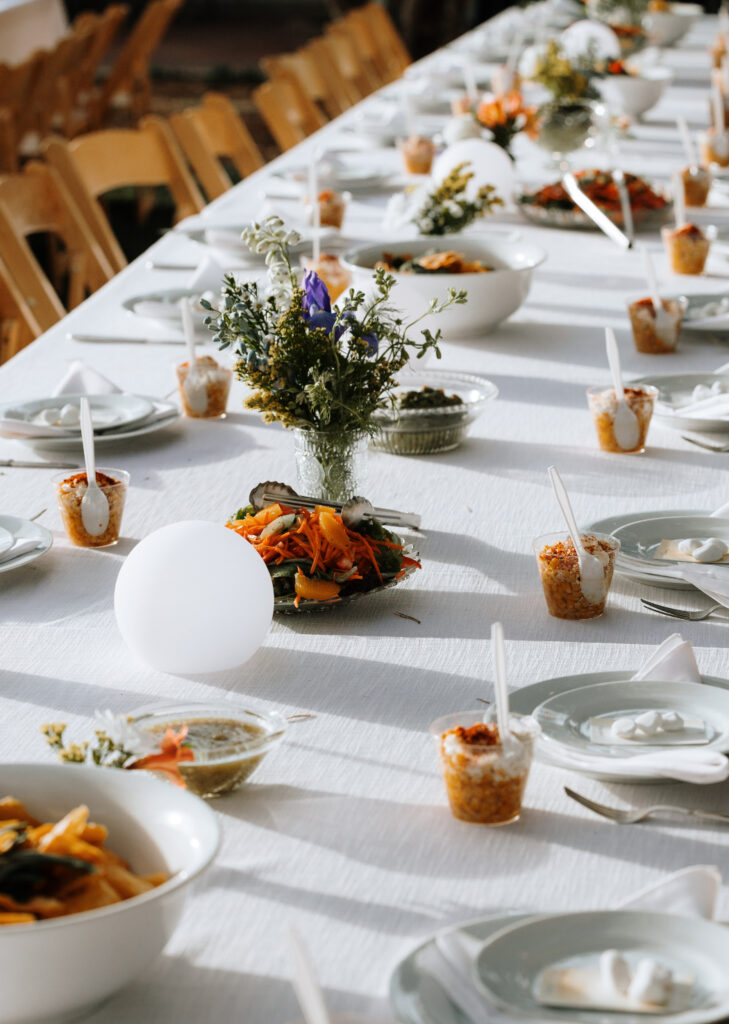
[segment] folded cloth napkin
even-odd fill
[[[37,538],[16,538],[12,546],[0,555],[0,564],[10,561],[20,556],[41,546],[41,542]]]
[[[160,320],[169,321],[174,324],[182,324],[182,317],[181,306],[182,300],[170,301],[147,299],[138,301],[134,305],[134,312],[139,316],[155,320]]]
[[[679,407],[674,407],[664,403],[659,403],[660,411],[665,415],[670,415],[676,418],[713,419],[729,419],[729,394],[717,394],[710,397],[701,399]]]
[[[249,254],[249,250],[242,240],[240,231],[223,228],[218,228],[210,227],[205,229],[204,234],[206,243],[215,248],[229,250],[233,250],[237,253]],[[250,253],[251,257],[255,259],[254,254]]]
[[[729,758],[717,751],[703,748],[659,750],[646,754],[631,756],[621,760],[587,755],[581,756],[542,736],[537,743],[540,759],[554,766],[570,769],[633,777],[639,776],[652,777],[657,775],[671,779],[697,784],[708,784],[722,781],[729,777]],[[660,682],[684,682],[701,683],[701,677],[691,644],[675,632],[661,643],[631,678],[635,680],[654,680]]]
[[[473,965],[483,943],[458,928],[437,934],[434,942],[428,943],[419,954],[417,960],[419,968],[436,981],[462,1013],[474,1024],[488,1018],[489,1024],[513,1024],[514,1019],[492,1005],[475,985],[473,979]],[[694,866],[675,872],[660,882],[643,889],[627,900],[618,903],[615,909],[671,912],[681,916],[698,917],[713,919],[721,883],[721,875],[715,866]]]
[[[188,282],[188,288],[201,293],[211,291],[219,295],[223,280],[226,272],[217,260],[208,254],[204,256],[197,269],[192,275]]]
[[[52,393],[54,397],[66,394],[93,395],[101,395],[121,393],[121,389],[107,378],[81,360],[75,360],[70,363],[66,372]]]

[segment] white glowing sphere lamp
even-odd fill
[[[172,674],[200,674],[236,668],[246,662],[264,642],[273,615],[273,586],[263,559],[247,541],[220,524],[198,521],[185,521],[162,527],[142,540],[127,557],[117,577],[114,599],[116,619],[124,641],[139,659],[155,669]]]
[[[514,163],[501,147],[492,142],[481,139],[473,138],[459,141],[447,146],[434,162],[431,176],[434,181],[440,183],[458,164],[470,163],[469,171],[474,175],[467,188],[468,198],[473,198],[481,186],[488,184],[495,186],[496,194],[506,202],[510,200],[515,188]]]

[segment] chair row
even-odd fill
[[[38,155],[41,139],[51,130],[70,138],[102,124],[112,108],[127,107],[135,118],[148,111],[150,97],[149,60],[183,0],[151,0],[120,49],[105,81],[98,82],[99,70],[129,12],[127,4],[113,3],[101,15],[89,12],[79,15],[68,32],[51,51],[40,50],[18,65],[0,64],[0,172],[16,172],[22,159]]]
[[[406,48],[394,24],[382,4],[373,0],[362,7],[354,9],[328,25],[323,35],[310,41],[295,52],[266,57],[259,63],[269,79],[254,91],[254,100],[270,132],[281,150],[289,149],[377,89],[400,76],[411,61]]]
[[[143,117],[136,129],[103,129],[68,140],[56,135],[48,137],[40,146],[44,161],[29,161],[22,172],[0,178],[0,363],[51,326],[124,267],[127,260],[107,218],[102,201],[105,195],[121,187],[147,188],[166,185],[173,201],[175,222],[202,210],[206,201],[224,193],[233,184],[227,164],[242,178],[263,165],[263,160],[251,136],[227,97],[209,92],[200,106],[172,116],[168,122],[156,116]],[[28,241],[29,236],[41,234],[60,241],[64,248],[51,251],[46,274]],[[58,294],[65,293],[65,307]]]

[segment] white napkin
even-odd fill
[[[205,255],[197,269],[190,278],[187,285],[189,289],[197,291],[201,294],[207,291],[212,291],[218,296],[226,273],[223,268],[211,255]]]
[[[662,412],[677,418],[712,419],[722,419],[729,418],[729,394],[723,393],[695,401],[685,405],[677,407],[670,406],[663,403],[659,403]]]
[[[490,1003],[475,985],[472,976],[474,962],[482,944],[464,931],[456,929],[439,933],[418,955],[418,967],[435,979],[455,1005],[475,1024],[486,1019],[492,1024],[513,1024],[514,1018],[500,1011]],[[643,889],[627,900],[616,903],[616,909],[623,909],[671,912],[681,916],[699,917],[711,920],[714,916],[721,880],[719,869],[711,866],[694,866],[675,872],[660,882]]]
[[[142,317],[157,320],[163,320],[181,324],[182,319],[181,308],[182,299],[174,302],[168,302],[160,300],[142,300],[134,303],[134,313]]]
[[[684,640],[680,634],[674,633],[664,640],[648,658],[641,668],[631,678],[635,680],[657,680],[663,682],[684,682],[701,683],[701,677],[691,643]]]
[[[214,248],[228,250],[234,250],[238,253],[243,252],[248,253],[249,251],[242,240],[240,231],[223,228],[211,228],[205,228],[204,234],[205,242]]]
[[[66,394],[93,395],[101,395],[121,393],[121,389],[107,378],[81,360],[74,360],[70,364],[66,372],[52,393],[54,397]]]
[[[0,564],[10,561],[24,554],[41,546],[41,542],[36,538],[16,538],[12,546],[0,555]]]

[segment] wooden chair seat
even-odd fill
[[[179,144],[209,200],[221,195],[231,187],[234,183],[222,162],[222,157],[230,161],[241,179],[262,167],[265,162],[247,127],[228,98],[218,93],[205,93],[201,105],[187,109],[170,117],[170,125]]]
[[[43,332],[4,260],[0,259],[0,364],[4,363]]]
[[[288,150],[317,130],[326,122],[321,112],[312,113],[311,105],[301,103],[301,88],[292,72],[283,68],[275,77],[259,86],[253,93],[254,100],[268,128],[281,150]]]

